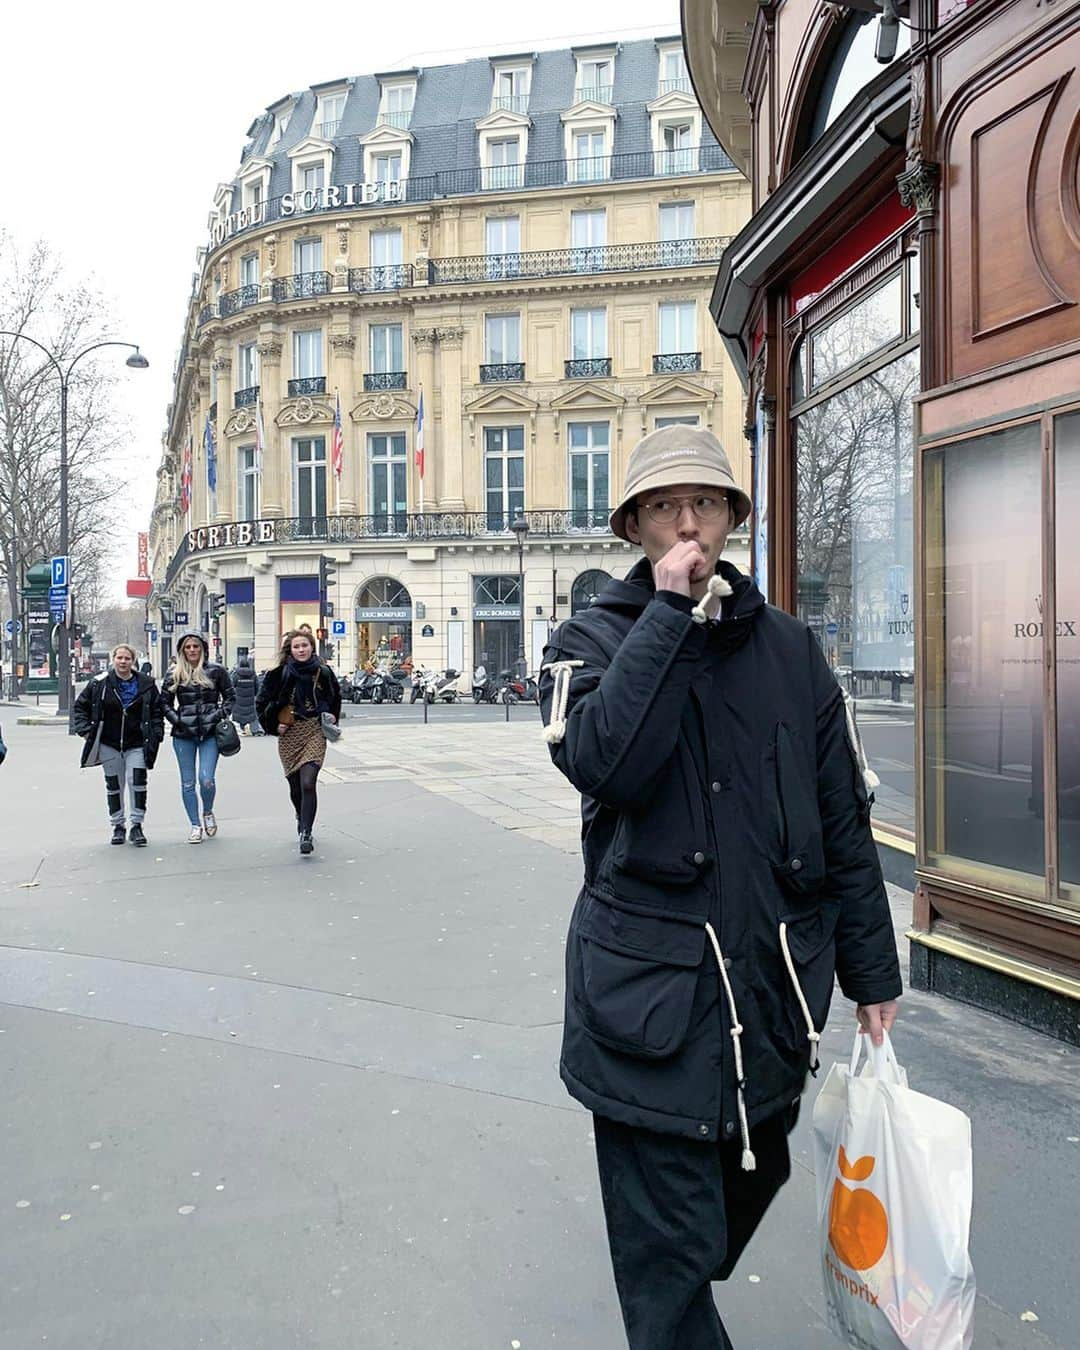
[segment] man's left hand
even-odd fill
[[[898,1013],[898,1001],[892,1000],[887,1002],[857,1006],[856,1014],[861,1034],[869,1034],[873,1044],[880,1047],[883,1043],[884,1033],[890,1031],[896,1020]]]

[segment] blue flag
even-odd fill
[[[207,463],[207,479],[209,490],[215,493],[217,488],[217,463],[215,442],[211,420],[208,412],[206,420],[204,434],[204,445]]]

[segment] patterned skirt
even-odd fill
[[[286,776],[298,771],[303,764],[312,763],[321,766],[324,761],[327,743],[320,719],[310,718],[297,721],[288,727],[278,738],[278,752]]]

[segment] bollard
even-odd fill
[[[423,711],[423,721],[426,726],[428,723],[428,701],[426,697],[422,697]]]
[[[509,698],[504,698],[505,718],[506,723],[510,723],[510,702]]]

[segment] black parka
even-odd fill
[[[559,625],[544,662],[573,661],[563,739],[550,745],[553,762],[582,793],[584,880],[568,929],[562,1076],[571,1094],[598,1114],[641,1127],[702,1139],[733,1138],[739,1131],[732,1026],[740,1027],[745,1105],[751,1126],[799,1098],[837,974],[844,993],[858,1003],[884,1002],[901,994],[901,982],[890,913],[869,822],[869,804],[839,687],[807,626],[766,603],[752,582],[724,561],[718,569],[734,589],[721,622],[697,625],[685,597],[654,591],[651,567],[644,559],[624,582],[611,581],[591,607]],[[553,719],[554,674],[546,670],[539,689],[545,725]],[[813,1027],[809,1026],[782,952],[781,925]],[[713,927],[737,1012],[733,1017],[706,923]]]
[[[202,740],[212,735],[218,722],[229,717],[234,703],[234,693],[228,672],[221,665],[204,660],[203,671],[210,682],[209,686],[191,682],[177,683],[175,666],[169,670],[162,683],[161,691],[165,719],[169,722],[173,738]],[[208,644],[198,635],[184,634],[176,645],[178,653],[189,637],[194,636],[201,642],[205,658],[208,654]]]
[[[80,762],[85,768],[101,725],[101,743],[119,751],[142,747],[146,769],[152,769],[164,734],[163,708],[158,688],[151,675],[137,674],[138,690],[136,697],[126,709],[123,705],[115,672],[111,669],[87,682],[72,707],[72,728],[77,735],[85,739]]]
[[[232,717],[240,726],[247,726],[257,721],[256,705],[256,697],[259,681],[257,674],[246,657],[241,657],[236,667],[231,673],[231,680],[235,695]]]
[[[265,672],[261,679],[256,704],[259,721],[265,732],[270,735],[278,736],[278,713],[293,702],[295,691],[295,682],[288,672],[286,665],[276,665]],[[335,673],[327,663],[320,660],[319,669],[315,677],[316,695],[320,702],[335,719],[340,719],[342,702],[340,685]]]

